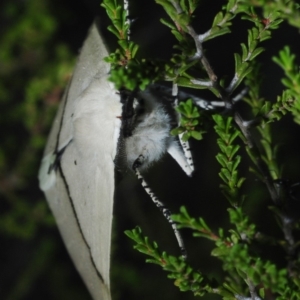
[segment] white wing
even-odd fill
[[[110,298],[110,285],[109,278],[111,231],[113,207],[114,187],[114,163],[120,126],[121,106],[118,96],[107,81],[107,74],[110,66],[103,61],[103,57],[108,55],[106,48],[96,26],[93,25],[83,47],[71,82],[57,113],[47,144],[39,175],[40,187],[45,193],[51,209],[55,217],[61,234],[68,250],[77,268],[94,299],[105,300]]]

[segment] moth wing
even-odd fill
[[[94,299],[101,300],[111,299],[110,294],[109,268],[110,264],[111,228],[112,222],[114,187],[114,159],[116,151],[120,125],[121,105],[118,96],[107,81],[107,74],[110,66],[103,62],[103,57],[109,55],[95,25],[93,25],[83,47],[71,82],[57,113],[47,144],[39,173],[40,187],[45,192],[48,203],[54,215],[62,237],[75,265]]]

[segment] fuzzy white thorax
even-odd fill
[[[190,170],[185,158],[184,154],[176,138],[170,134],[172,128],[171,121],[171,117],[165,106],[162,102],[158,94],[149,89],[138,94],[140,99],[139,104],[135,107],[136,115],[134,123],[134,127],[130,136],[125,138],[125,149],[126,157],[129,168],[132,168],[135,161],[141,156],[143,156],[143,163],[138,167],[142,171],[148,168],[155,162],[161,159],[162,156],[167,152],[171,155],[188,175],[191,175],[192,170]]]

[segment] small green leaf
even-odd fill
[[[223,12],[218,12],[213,21],[212,27],[217,26],[218,26],[219,22],[220,24],[223,19]]]
[[[249,59],[250,60],[252,60],[265,50],[264,48],[260,47],[259,47],[255,49],[252,53]]]
[[[248,54],[248,50],[245,44],[243,43],[241,44],[242,50],[242,61],[245,61],[247,58]]]
[[[227,255],[228,253],[227,249],[223,248],[216,248],[211,251],[211,255],[217,257],[221,257]]]
[[[191,134],[192,137],[197,140],[201,140],[202,138],[202,134],[201,133],[196,131],[192,131]]]

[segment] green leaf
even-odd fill
[[[226,167],[227,163],[227,159],[225,155],[220,153],[218,153],[216,157],[218,161],[221,165],[222,167]]]
[[[219,22],[220,24],[223,19],[223,12],[218,12],[213,21],[212,27],[218,26]]]
[[[120,36],[119,31],[113,26],[111,25],[106,28],[111,32],[118,38],[120,38]]]
[[[235,68],[236,72],[239,70],[242,64],[242,60],[240,55],[236,53],[234,54],[235,64]]]
[[[211,255],[217,257],[219,257],[226,256],[228,253],[227,249],[223,248],[215,248],[211,251]]]
[[[161,17],[160,22],[165,25],[171,29],[175,31],[177,31],[177,29],[175,25],[173,24],[175,23],[172,23],[163,18],[162,19]]]
[[[220,36],[230,33],[231,33],[231,30],[227,27],[222,28],[216,27],[214,27],[210,32],[210,34],[205,37],[203,41],[206,41],[217,37]]]
[[[201,140],[202,138],[202,134],[201,133],[196,131],[192,131],[191,134],[192,137],[197,140]]]
[[[242,49],[242,61],[245,61],[248,55],[248,50],[245,44],[242,43],[241,45]]]
[[[227,170],[229,169],[222,168],[220,174],[221,174],[220,177],[224,180],[222,181],[227,182],[231,180],[231,173]]]
[[[257,48],[252,52],[250,57],[249,60],[252,60],[265,50],[264,48],[260,47]]]

